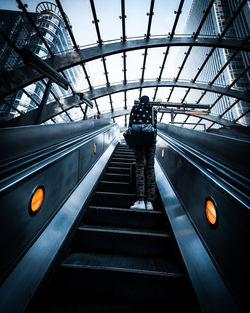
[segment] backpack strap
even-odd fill
[[[154,128],[154,109],[152,105],[152,116],[151,114],[152,118],[152,125]]]

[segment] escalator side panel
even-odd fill
[[[111,143],[113,138],[116,136],[115,127],[111,128],[89,140],[85,140],[80,146],[75,149],[74,148],[57,159],[51,161],[46,165],[42,165],[50,158],[54,156],[40,160],[37,164],[37,170],[30,167],[24,168],[20,174],[16,173],[13,177],[14,184],[8,188],[8,180],[0,182],[0,190],[4,189],[4,191],[0,191],[0,251],[4,251],[1,256],[0,261],[0,284],[9,272],[20,259],[25,252],[37,238],[42,231],[57,212],[73,190],[80,182],[98,160]],[[31,197],[36,187],[40,186],[44,186],[45,194],[44,202],[38,213],[34,215],[30,213],[29,207]],[[94,154],[94,147],[95,143],[97,148]]]
[[[30,176],[5,192],[1,194],[1,231],[1,245],[2,249],[1,262],[6,261],[1,268],[1,274],[5,271],[6,276],[2,276],[3,281],[0,287],[0,312],[14,312],[18,306],[20,313],[24,311],[32,296],[58,252],[83,206],[91,193],[109,158],[118,142],[116,138],[119,128],[115,125],[110,127],[106,134],[101,134],[85,143],[90,150],[85,150],[86,154],[94,154],[94,144],[97,143],[98,154],[88,160],[88,167],[82,168],[81,176],[79,173],[80,163],[84,161],[84,155],[78,151],[82,148],[73,151],[60,158],[55,162]],[[45,200],[38,214],[34,216],[29,215],[28,208],[30,193],[36,184],[43,184],[45,188]],[[7,238],[9,232],[12,236]]]
[[[224,312],[240,312],[218,271],[204,247],[202,242],[197,234],[195,229],[191,223],[164,172],[157,161],[155,169],[156,169],[156,180],[165,208],[167,215],[184,262],[200,305],[202,312]]]
[[[250,244],[250,232],[249,228],[250,222],[249,209],[228,192],[216,179],[212,179],[212,172],[210,177],[197,166],[175,150],[172,146],[160,138],[158,140],[156,155],[160,165],[164,171],[190,219],[195,229],[199,235],[211,258],[218,268],[230,291],[234,296],[238,304],[244,311],[249,309],[248,293],[244,286],[248,284],[250,278],[248,269],[250,260],[247,254],[247,248]],[[217,224],[213,227],[209,224],[205,214],[205,203],[208,198],[213,200],[216,206],[218,218]],[[165,157],[162,159],[162,149],[165,149]]]

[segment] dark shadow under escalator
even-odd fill
[[[176,249],[175,244],[167,223],[164,208],[158,195],[154,211],[130,210],[130,206],[137,199],[130,182],[130,168],[134,158],[133,152],[127,145],[118,145],[102,177],[85,213],[74,234],[59,265],[50,279],[40,290],[38,295],[28,312],[54,312],[117,312],[181,312],[186,309],[195,312],[200,312],[190,283]]]

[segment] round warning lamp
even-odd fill
[[[94,154],[96,154],[97,150],[97,145],[95,143],[94,148]]]
[[[165,151],[163,147],[161,153],[163,159],[165,156]]]
[[[207,199],[209,200],[206,200],[205,208],[206,216],[208,221],[211,225],[215,225],[217,221],[217,212],[215,206],[215,205],[211,199]]]
[[[30,204],[30,209],[32,213],[37,213],[42,205],[42,204],[44,200],[44,191],[43,187],[40,186],[36,188],[32,196]]]

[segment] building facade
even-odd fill
[[[237,0],[216,0],[214,7],[216,19],[216,23],[220,34],[224,29],[239,6],[241,1]],[[248,2],[243,9],[233,24],[229,29],[226,34],[227,37],[245,39],[250,36],[250,3]],[[249,53],[240,50],[232,60],[227,67],[227,71],[230,83],[234,82],[249,65],[250,63],[250,57]],[[233,86],[241,90],[250,90],[250,74],[248,70]],[[240,100],[236,107],[236,116],[240,116],[249,110],[249,103]],[[230,49],[223,49],[223,53],[225,62],[227,62],[235,52],[234,50]],[[241,123],[248,126],[250,125],[250,112],[240,119]]]
[[[241,2],[238,0],[216,0],[201,30],[200,35],[211,36],[218,36],[226,27]],[[235,51],[228,49],[215,49],[215,50],[197,79],[206,82],[212,81],[218,72]],[[231,61],[224,72],[218,77],[214,83],[222,86],[229,85],[234,81],[249,64],[249,54],[243,52],[239,52],[232,62]],[[196,31],[209,4],[210,0],[193,0],[189,15],[184,32],[188,34],[192,33]],[[226,37],[241,38],[246,38],[249,34],[249,4],[247,4],[241,12],[236,20],[226,33]],[[236,106],[222,117],[233,121],[249,109],[249,103],[241,101]],[[211,113],[219,115],[234,102],[234,99],[224,96],[211,108]],[[211,48],[202,47],[196,50],[200,51],[193,51],[190,56],[191,64],[201,64],[205,60],[205,56],[210,52]],[[249,74],[246,74],[232,86],[242,90],[249,90]],[[209,104],[214,103],[218,96],[208,92],[204,98]],[[249,113],[237,121],[246,126],[250,125]],[[198,70],[195,66],[191,67],[190,66],[183,69],[194,77]]]
[[[32,17],[53,53],[59,53],[72,48],[72,42],[66,29],[65,24],[57,6],[49,2],[41,2],[37,7],[35,13],[31,13]],[[26,47],[41,58],[49,57],[49,54],[45,46],[30,23],[22,12],[0,10],[1,27],[10,40],[15,43],[17,47]],[[5,98],[5,101],[24,113],[37,107],[41,101],[46,87],[47,80],[44,79],[26,87],[25,89],[20,91]],[[22,60],[12,48],[5,42],[1,39],[0,44],[0,64],[1,70],[7,71],[22,65]],[[80,78],[81,72],[78,66],[64,71],[64,74],[75,90],[81,89],[80,84]],[[5,120],[18,116],[19,113],[5,103],[0,105],[0,119]],[[52,88],[49,97],[48,102],[58,99],[67,95],[70,90],[65,90],[56,84],[52,84]],[[66,122],[70,120],[65,112],[53,118],[53,122]]]

